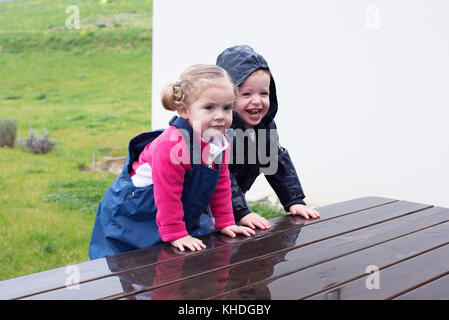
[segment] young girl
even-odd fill
[[[231,237],[235,237],[237,233],[249,236],[255,233],[252,229],[235,225],[232,207],[229,173],[225,155],[230,152],[224,132],[232,123],[232,110],[237,90],[228,73],[223,69],[214,65],[195,65],[183,71],[179,82],[169,84],[162,90],[162,104],[166,110],[177,111],[179,117],[172,118],[169,129],[151,131],[138,135],[129,142],[129,154],[121,175],[116,179],[100,202],[89,248],[90,259],[95,259],[157,244],[166,241],[183,251],[187,248],[193,251],[205,248],[203,242],[195,237],[211,232],[214,228]]]

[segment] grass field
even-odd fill
[[[152,1],[145,0],[83,1],[18,0],[0,3],[0,118],[15,118],[18,125],[18,136],[26,137],[31,127],[40,134],[45,127],[55,146],[51,153],[36,155],[23,151],[16,145],[12,148],[0,148],[0,280],[88,260],[87,250],[98,203],[116,174],[90,171],[93,153],[98,160],[103,156],[126,156],[128,140],[140,132],[151,128],[151,89]],[[65,26],[67,17],[66,6],[76,4],[80,12],[80,29],[68,30]],[[280,214],[262,205],[256,208],[268,217]]]
[[[152,8],[152,1],[113,1],[103,5],[98,1],[75,1],[80,10],[80,30],[65,29],[66,7],[74,1],[41,1],[13,1],[0,4],[0,118],[14,117],[18,125],[18,136],[26,137],[31,127],[40,134],[45,127],[56,145],[51,153],[36,155],[22,151],[17,145],[12,149],[0,148],[0,280],[82,261],[88,260],[87,250],[97,205],[115,175],[110,173],[89,171],[94,151],[97,159],[103,156],[126,156],[128,140],[138,133],[150,129]]]

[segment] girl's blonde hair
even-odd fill
[[[216,80],[222,80],[229,81],[236,97],[238,94],[238,90],[228,72],[219,66],[206,64],[198,64],[190,67],[183,71],[180,77],[180,81],[169,83],[163,88],[161,95],[161,101],[164,108],[171,111],[178,111],[183,104],[188,105],[195,100],[202,91],[210,87],[217,87],[221,86]]]

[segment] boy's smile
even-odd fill
[[[237,98],[235,110],[242,119],[247,127],[252,127],[259,124],[268,111],[270,103],[269,97],[270,75],[268,71],[264,70],[258,70],[249,75],[239,87],[240,92],[240,96]]]

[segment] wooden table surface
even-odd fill
[[[6,280],[0,282],[0,299],[222,299],[289,299],[449,299],[449,209],[418,203],[378,197],[365,197],[317,208],[321,215],[319,220],[306,220],[300,217],[287,215],[270,220],[272,228],[266,231],[259,230],[252,238],[240,237],[232,239],[218,233],[201,237],[208,248],[195,252],[182,252],[165,244],[114,256]]]

